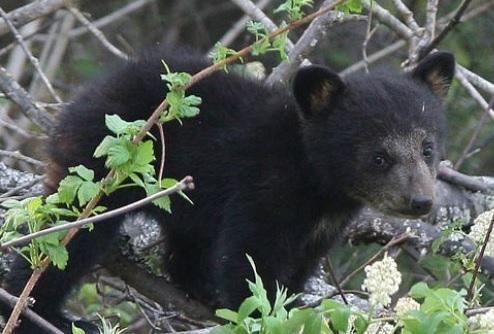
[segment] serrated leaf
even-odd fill
[[[136,154],[134,158],[135,161],[137,165],[146,165],[155,160],[153,145],[153,141],[149,140],[139,143]]]
[[[128,124],[127,122],[121,119],[119,115],[113,114],[115,115],[105,115],[105,124],[108,129],[114,133],[118,135],[124,133],[127,128]]]
[[[69,170],[70,173],[75,173],[80,176],[80,177],[86,181],[93,181],[94,177],[94,171],[82,165],[79,165],[75,167],[70,167]]]
[[[58,192],[58,198],[62,203],[71,204],[74,200],[76,196],[78,188],[79,188],[83,181],[79,176],[69,175],[62,180],[59,185]]]
[[[126,146],[125,146],[121,143],[117,144],[110,147],[109,146],[108,152],[108,156],[105,165],[110,168],[116,168],[124,164],[130,160],[131,155],[129,151]]]
[[[99,193],[100,188],[99,183],[87,182],[83,182],[79,188],[77,194],[78,199],[80,207],[81,206],[83,206]]]
[[[114,137],[110,136],[106,136],[102,141],[97,147],[94,152],[93,157],[98,158],[107,155],[108,153],[109,148],[113,146],[118,139]]]
[[[169,196],[164,196],[152,202],[152,203],[158,207],[170,213],[172,212],[171,209],[171,200]],[[163,189],[159,188],[157,184],[145,184],[145,188],[147,196],[149,196],[154,194],[162,190]]]
[[[47,255],[55,266],[61,270],[65,269],[66,265],[68,261],[68,253],[65,247],[60,242],[60,233],[54,233],[38,238],[37,242],[42,252]]]

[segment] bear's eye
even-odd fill
[[[423,156],[426,158],[432,158],[434,152],[433,151],[433,147],[430,145],[428,145],[423,148]]]
[[[373,158],[373,162],[375,166],[382,168],[386,166],[387,162],[385,157],[381,154],[376,154]]]

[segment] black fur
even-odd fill
[[[301,111],[291,93],[232,75],[217,73],[194,85],[189,92],[203,98],[199,117],[185,120],[183,127],[175,122],[166,124],[166,176],[178,178],[188,175],[194,176],[196,190],[188,194],[195,204],[191,205],[177,197],[173,198],[173,214],[158,213],[165,227],[171,256],[165,266],[175,281],[195,297],[216,306],[235,307],[248,295],[246,278],[252,279],[252,271],[244,254],[251,254],[272,298],[276,280],[293,292],[301,292],[305,280],[346,223],[366,201],[351,190],[361,183],[368,184],[381,172],[374,170],[367,155],[386,136],[394,133],[405,134],[415,128],[424,128],[439,148],[443,137],[444,119],[440,98],[428,87],[422,72],[409,75],[386,73],[353,76],[342,80],[327,69],[315,67],[301,70],[295,81],[295,96],[302,106]],[[160,59],[164,59],[174,71],[196,72],[209,64],[201,58],[179,51],[159,51],[124,65],[92,84],[60,114],[49,145],[50,170],[48,183],[51,188],[63,177],[67,167],[83,164],[96,170],[99,178],[104,176],[103,163],[92,158],[94,149],[107,133],[104,123],[104,114],[118,114],[125,120],[146,119],[165,96],[166,86],[159,78],[163,70]],[[61,271],[51,268],[43,277],[32,295],[37,301],[34,309],[49,320],[58,322],[57,311],[64,297],[76,281],[102,258],[117,233],[118,220],[96,224],[94,232],[81,231],[70,244],[70,257],[67,270]],[[10,292],[19,293],[27,279],[26,265],[18,262],[7,282]],[[115,207],[145,196],[140,191],[126,191],[111,196],[106,205]],[[335,88],[320,92],[318,82],[328,79]],[[425,60],[443,64],[449,56],[439,55]],[[25,323],[19,333],[39,332]],[[311,110],[311,101],[318,102],[318,111]],[[437,162],[437,156],[431,164],[432,169]],[[424,102],[428,110],[421,111]],[[157,157],[160,148],[156,143]],[[395,182],[386,178],[385,183]]]

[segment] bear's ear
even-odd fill
[[[426,83],[432,90],[435,94],[441,97],[445,97],[451,84],[455,71],[455,60],[452,54],[445,52],[436,52],[436,53],[429,55],[422,60],[412,72],[412,76],[417,79]]]
[[[293,84],[293,89],[294,95],[303,112],[308,116],[315,115],[332,104],[337,96],[344,90],[345,86],[342,80],[337,74],[326,68],[321,66],[308,66],[300,69],[295,76]]]

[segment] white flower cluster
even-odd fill
[[[473,329],[484,330],[486,334],[494,334],[494,309],[490,309],[489,311],[483,314],[479,314],[469,318],[469,321],[470,325]]]
[[[389,323],[385,323],[379,322],[377,323],[371,323],[367,328],[364,334],[393,334],[394,332],[395,327]]]
[[[398,300],[394,309],[398,317],[402,318],[406,316],[410,311],[415,310],[419,310],[420,308],[420,304],[413,299],[409,297],[403,297],[399,299]]]
[[[385,307],[389,305],[391,301],[390,296],[397,292],[401,281],[401,273],[397,270],[397,265],[393,258],[389,257],[385,253],[383,260],[375,262],[372,264],[365,267],[366,277],[362,285],[362,289],[369,292],[370,296],[369,299],[372,305]]]
[[[484,241],[487,231],[491,221],[494,214],[494,210],[490,210],[485,212],[481,214],[475,219],[469,235],[470,238],[475,241],[478,245],[482,245]],[[485,255],[490,256],[494,256],[494,238],[492,234],[486,246]]]

